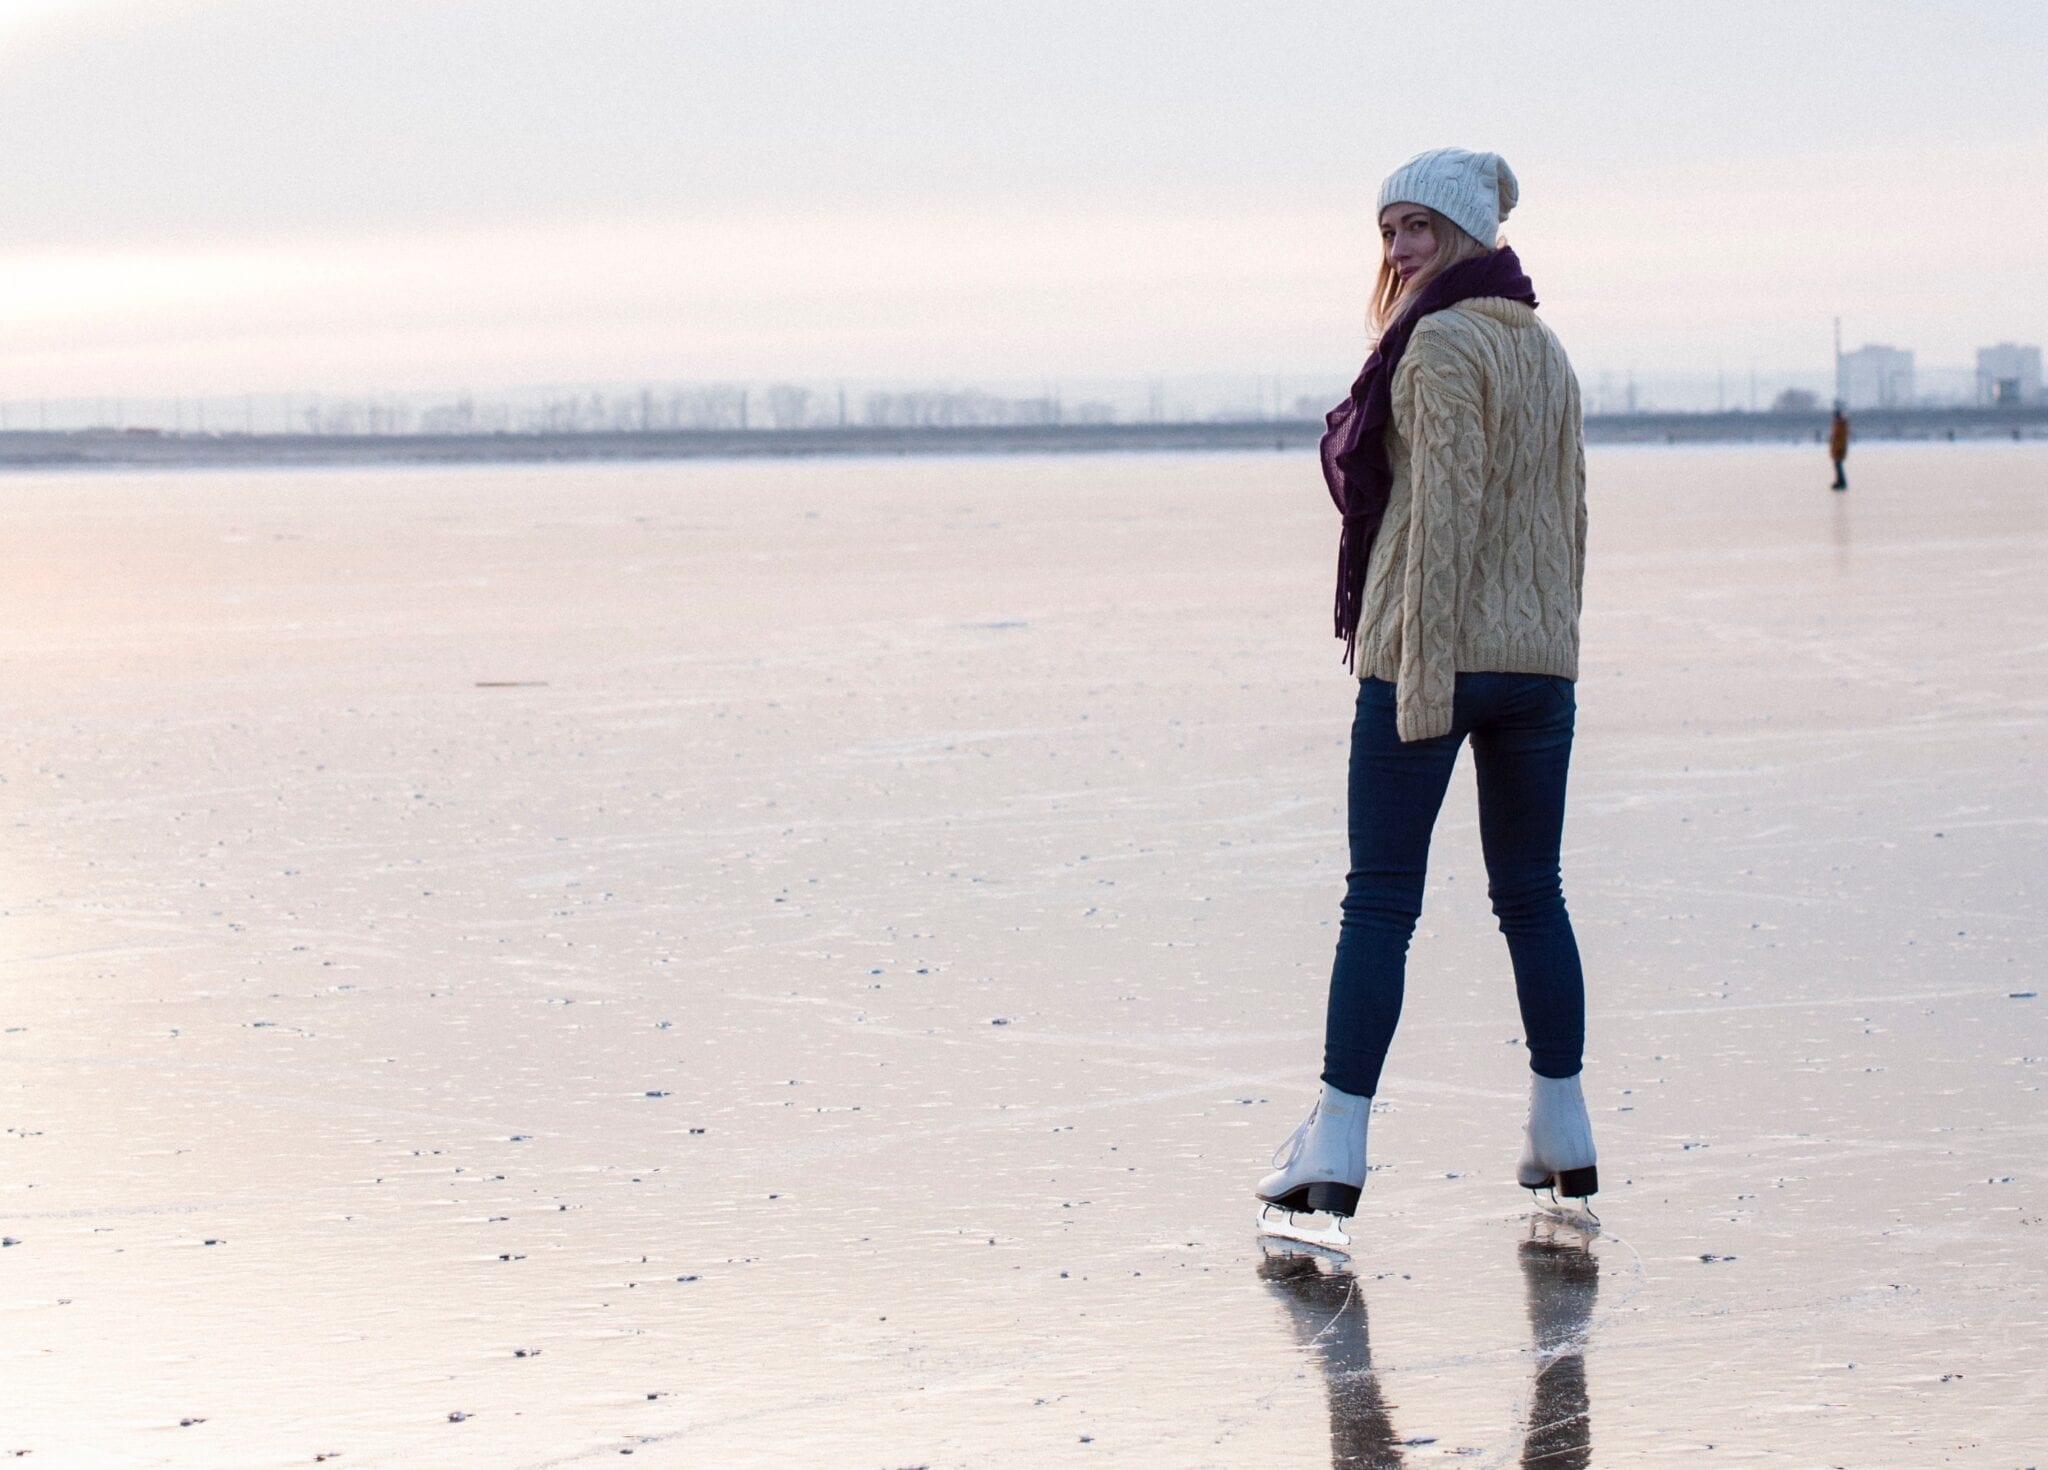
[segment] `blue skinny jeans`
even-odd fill
[[[1532,1070],[1547,1077],[1568,1077],[1580,1071],[1584,1040],[1584,981],[1578,949],[1562,896],[1559,857],[1575,711],[1574,686],[1559,676],[1477,671],[1457,674],[1452,729],[1443,736],[1404,744],[1395,733],[1395,685],[1380,679],[1361,679],[1352,734],[1349,782],[1350,865],[1328,1001],[1324,1081],[1350,1094],[1374,1096],[1402,1007],[1407,949],[1421,908],[1430,838],[1460,747],[1469,737],[1476,769],[1481,836],[1492,905],[1508,947]]]

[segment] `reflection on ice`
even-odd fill
[[[1346,1470],[1391,1470],[1404,1464],[1401,1446],[1379,1378],[1372,1365],[1368,1310],[1364,1293],[1351,1267],[1340,1258],[1306,1245],[1274,1239],[1263,1242],[1258,1274],[1284,1302],[1297,1341],[1317,1357],[1328,1382],[1331,1465]]]
[[[1304,1244],[1271,1238],[1262,1241],[1258,1275],[1284,1302],[1298,1344],[1315,1355],[1327,1381],[1332,1470],[1383,1470],[1404,1465],[1403,1448],[1430,1442],[1426,1437],[1404,1438],[1396,1428],[1384,1378],[1373,1366],[1367,1298],[1353,1266],[1344,1256]],[[1598,1293],[1599,1265],[1591,1249],[1592,1233],[1556,1217],[1538,1215],[1517,1251],[1525,1286],[1534,1379],[1519,1463],[1531,1470],[1583,1470],[1591,1464],[1591,1417],[1584,1359]]]
[[[1549,1230],[1525,1240],[1518,1248],[1537,1367],[1532,1403],[1520,1461],[1524,1467],[1557,1467],[1561,1470],[1582,1470],[1591,1463],[1591,1423],[1584,1357],[1599,1285],[1599,1268],[1588,1241],[1571,1239],[1565,1231]]]

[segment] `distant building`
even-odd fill
[[[1912,352],[1874,344],[1837,356],[1836,397],[1850,409],[1910,407],[1914,400],[1914,361]]]
[[[2042,356],[2040,347],[2003,343],[1979,349],[1976,355],[1976,397],[1979,404],[1985,406],[2015,406],[2040,402],[2042,398],[2041,371]]]

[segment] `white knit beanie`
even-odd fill
[[[1386,179],[1379,194],[1378,212],[1395,203],[1419,204],[1439,212],[1491,250],[1497,244],[1500,226],[1519,199],[1518,181],[1504,160],[1495,153],[1443,148],[1415,155]]]

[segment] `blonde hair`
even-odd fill
[[[1368,311],[1367,327],[1375,338],[1385,333],[1432,279],[1454,264],[1491,252],[1497,246],[1483,243],[1436,210],[1415,204],[1429,215],[1437,242],[1437,250],[1410,279],[1404,282],[1382,252]]]

